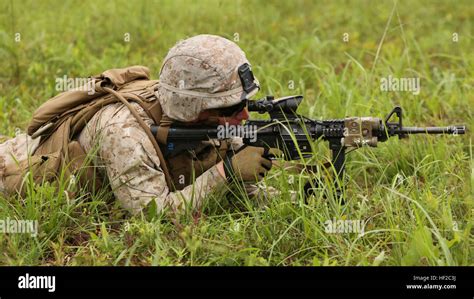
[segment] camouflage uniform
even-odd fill
[[[5,187],[5,178],[4,173],[7,166],[14,166],[17,162],[26,161],[31,154],[35,151],[38,146],[39,142],[39,138],[33,139],[25,133],[17,134],[16,137],[6,141],[0,145],[0,192],[6,194]]]
[[[137,214],[154,199],[159,211],[168,206],[179,211],[185,204],[191,204],[193,208],[199,207],[206,196],[213,192],[223,192],[226,181],[218,172],[216,166],[211,167],[196,179],[194,183],[179,191],[170,192],[160,165],[160,161],[151,142],[128,108],[119,103],[106,106],[93,116],[81,133],[78,140],[87,153],[94,153],[93,162],[103,177],[107,177],[115,197],[123,207]],[[200,35],[180,42],[169,51],[160,72],[160,81],[156,91],[156,97],[160,101],[164,115],[170,119],[186,122],[195,120],[201,111],[208,109],[227,107],[240,102],[243,90],[236,70],[240,65],[248,62],[242,50],[235,44],[223,38],[209,35]],[[2,177],[1,172],[5,163],[15,163],[9,154],[13,154],[19,160],[27,159],[27,154],[33,151],[38,142],[25,135],[21,135],[0,145],[0,187],[2,187]],[[154,123],[138,104],[131,103],[148,126]],[[246,185],[247,192],[252,195],[260,194],[254,185]],[[235,140],[233,146],[236,148],[242,144]]]
[[[104,108],[93,117],[79,136],[79,141],[87,153],[97,150],[94,163],[108,178],[115,197],[123,207],[133,212],[138,212],[154,199],[159,210],[168,205],[173,208],[181,209],[185,201],[192,204],[195,209],[202,203],[203,198],[213,190],[224,185],[225,181],[214,166],[196,179],[194,184],[186,187],[182,190],[170,193],[163,173],[160,167],[160,161],[149,139],[128,108],[121,104],[113,104]],[[150,126],[153,122],[138,104],[132,104],[144,121]]]

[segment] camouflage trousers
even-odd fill
[[[35,151],[39,143],[39,139],[33,139],[25,133],[19,134],[15,137],[4,142],[0,144],[0,192],[7,196],[5,189],[5,169],[16,165],[21,162],[27,160],[29,155]]]

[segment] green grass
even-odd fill
[[[471,1],[399,1],[395,6],[393,1],[267,1],[203,1],[198,4],[191,1],[0,1],[0,134],[14,136],[16,127],[24,130],[35,107],[55,94],[55,78],[65,75],[84,77],[112,68],[136,64],[148,65],[156,79],[162,59],[177,40],[202,33],[218,34],[233,40],[238,34],[238,44],[246,53],[263,88],[259,95],[272,94],[276,95],[303,94],[306,99],[299,112],[313,118],[340,118],[347,115],[384,117],[395,104],[405,108],[405,123],[415,125],[465,124],[473,129],[474,79],[473,29],[474,9]],[[26,197],[0,198],[0,218],[38,219],[41,233],[35,238],[20,234],[0,234],[0,264],[5,265],[473,265],[473,190],[474,183],[472,139],[470,132],[463,136],[418,137],[400,141],[394,138],[374,149],[362,149],[349,154],[347,164],[347,204],[339,205],[319,192],[307,203],[290,203],[287,190],[301,188],[306,177],[296,177],[292,185],[288,183],[289,174],[280,169],[274,169],[266,181],[284,192],[273,199],[263,208],[243,197],[210,198],[200,212],[177,218],[167,216],[151,219],[144,215],[131,218],[115,204],[108,193],[89,198],[63,180],[59,191],[48,184],[30,187]],[[395,77],[421,77],[421,93],[417,96],[407,92],[382,92],[379,87],[380,79],[391,74]],[[366,222],[365,234],[325,234],[324,221],[333,219],[359,219]],[[315,143],[313,162],[325,162],[328,157],[327,144]],[[124,33],[131,33],[131,42],[124,42]],[[459,33],[459,42],[452,42],[453,32]],[[341,39],[347,31],[350,39],[347,43]],[[15,42],[16,32],[21,33],[21,42]]]

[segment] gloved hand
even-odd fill
[[[265,149],[261,147],[246,146],[242,146],[238,152],[228,151],[224,160],[224,169],[227,180],[231,181],[235,179],[240,180],[245,182],[256,181],[256,180],[260,181],[272,167],[272,162],[265,154]]]

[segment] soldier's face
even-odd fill
[[[219,124],[224,125],[227,123],[230,125],[238,125],[242,124],[242,121],[247,120],[249,117],[249,113],[246,107],[244,109],[240,111],[229,117],[224,117],[222,116],[218,118],[219,120]]]

